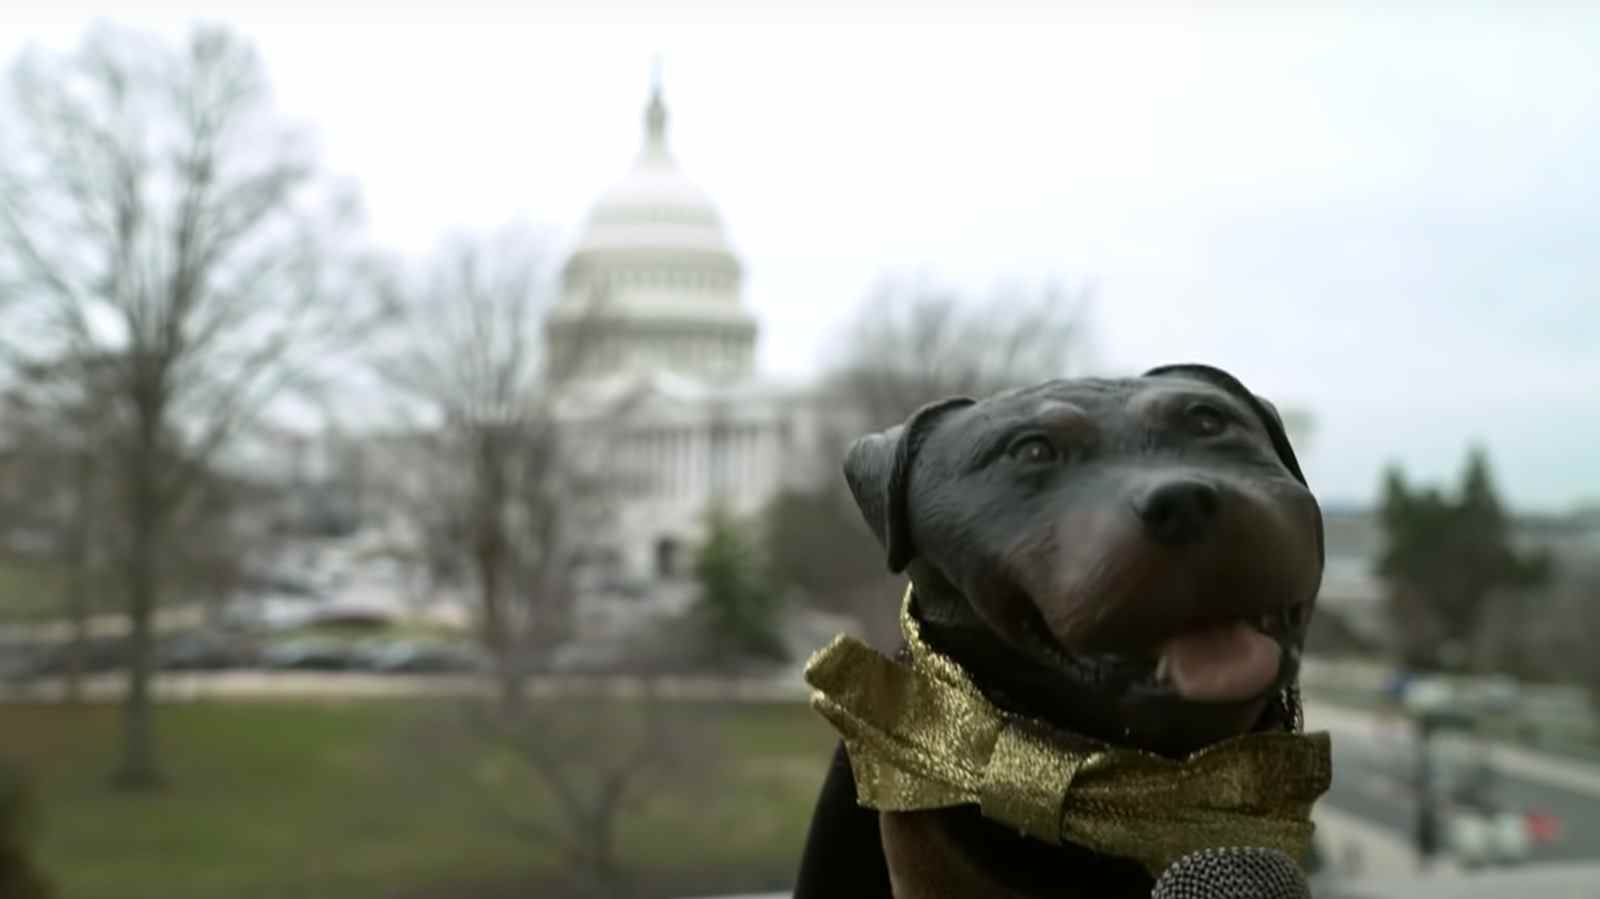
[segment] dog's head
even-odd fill
[[[856,440],[846,457],[845,474],[859,506],[886,549],[891,570],[908,571],[916,589],[917,613],[929,641],[964,664],[1000,704],[1101,739],[1177,755],[1253,729],[1282,725],[1277,698],[1292,682],[1323,568],[1322,520],[1275,409],[1227,373],[1204,365],[1156,368],[1139,378],[1060,380],[976,400],[957,398],[926,405],[900,426]]]

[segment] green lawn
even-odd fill
[[[20,766],[30,780],[43,820],[36,855],[66,899],[213,899],[217,897],[303,897],[307,899],[557,896],[556,873],[569,866],[533,834],[572,823],[517,751],[469,735],[464,708],[398,701],[170,705],[160,708],[159,727],[169,787],[151,796],[127,796],[106,787],[118,731],[115,708],[0,706],[0,757]],[[646,744],[688,762],[638,784],[619,832],[619,855],[645,895],[664,896],[788,886],[833,739],[820,720],[802,705],[663,704],[668,717],[647,730],[639,720],[640,703],[571,703],[542,707],[538,738],[574,762],[567,782],[582,788],[597,770]]]

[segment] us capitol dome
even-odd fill
[[[742,303],[742,270],[712,199],[678,165],[667,145],[668,115],[658,80],[646,107],[643,144],[631,170],[597,199],[562,273],[562,296],[547,325],[553,378],[558,380],[623,371],[663,370],[693,376],[725,379],[749,376],[753,370],[758,324]]]
[[[658,77],[645,108],[642,146],[629,172],[600,195],[579,230],[561,273],[561,294],[546,320],[547,374],[559,397],[557,412],[579,459],[607,485],[607,500],[585,529],[593,569],[635,584],[687,583],[693,548],[704,536],[706,513],[715,503],[740,516],[755,516],[784,487],[808,485],[831,470],[817,450],[817,401],[806,385],[783,385],[756,372],[757,320],[743,303],[743,268],[712,199],[681,168],[667,146],[668,113]]]

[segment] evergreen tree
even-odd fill
[[[1432,488],[1412,490],[1397,467],[1386,471],[1379,517],[1387,539],[1376,570],[1388,583],[1390,607],[1408,665],[1426,669],[1452,666],[1451,648],[1463,650],[1478,637],[1486,610],[1493,597],[1540,585],[1549,577],[1549,558],[1543,554],[1521,553],[1512,544],[1510,523],[1495,489],[1486,452],[1476,447],[1470,450],[1457,497],[1451,498]]]
[[[748,656],[782,660],[787,656],[777,632],[778,597],[765,572],[755,539],[721,506],[713,508],[709,515],[706,540],[700,548],[695,563],[695,576],[700,586],[703,606],[707,614],[715,654],[719,662],[728,665]]]

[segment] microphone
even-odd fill
[[[1151,899],[1310,899],[1311,895],[1308,881],[1301,869],[1288,855],[1278,850],[1261,848],[1225,848],[1201,850],[1182,857],[1167,868],[1158,879],[1151,893]]]

